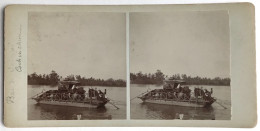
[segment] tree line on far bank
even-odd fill
[[[175,79],[181,79],[187,82],[186,83],[186,84],[191,85],[215,85],[230,86],[230,78],[224,78],[216,77],[212,79],[210,78],[196,76],[196,77],[189,76],[185,74],[173,74],[172,76],[168,76]],[[158,69],[155,73],[151,73],[147,74],[148,73],[143,74],[142,72],[134,73],[130,73],[130,76],[131,84],[163,84],[163,80],[165,80],[166,76],[159,70]]]
[[[102,79],[97,79],[90,77],[91,78],[86,78],[79,75],[70,75],[65,78],[67,80],[76,80],[80,82],[80,85],[85,86],[101,86],[118,87],[126,87],[126,83],[125,81],[121,79],[115,80],[111,78],[106,80]],[[49,85],[54,86],[58,84],[58,80],[59,82],[62,78],[62,76],[58,75],[59,74],[52,70],[50,74],[38,74],[34,72],[34,73],[28,75],[28,85]]]

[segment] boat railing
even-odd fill
[[[86,94],[78,94],[74,96],[73,95],[75,94],[61,93],[43,93],[43,94],[39,96],[38,95],[36,99],[40,100],[49,101],[54,101],[65,102],[69,102],[86,103],[99,103],[100,100],[102,100],[102,98],[94,97],[88,97],[84,95]]]
[[[159,98],[149,98],[149,100],[154,100],[167,101],[174,101],[181,102],[185,102],[196,103],[194,102],[198,103],[209,102],[208,100],[201,99],[195,100],[197,99],[190,99],[186,100],[174,98],[173,99]]]
[[[192,97],[191,95],[188,97],[186,97],[178,98],[177,93],[169,92],[153,92],[155,93],[154,95],[147,93],[149,95],[145,96],[142,96],[147,99],[148,97],[148,99],[157,100],[172,101],[187,102],[208,102],[210,101],[202,97],[200,98]],[[159,94],[160,95],[155,95],[155,94]]]

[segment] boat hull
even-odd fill
[[[50,105],[65,106],[77,107],[90,108],[96,108],[104,106],[106,103],[107,102],[96,104],[84,103],[65,101],[67,102],[59,101],[38,101],[38,104],[45,104]]]
[[[165,100],[155,100],[147,99],[142,101],[145,103],[149,103],[158,104],[170,105],[179,106],[194,107],[205,107],[209,106],[214,102],[190,102],[184,101],[186,102],[181,101]]]

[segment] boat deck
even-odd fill
[[[94,99],[90,100],[91,99],[87,100],[76,101],[70,100],[59,100],[43,99],[45,100],[41,100],[36,103],[43,104],[55,105],[66,106],[82,107],[92,107],[96,108],[97,107],[103,106],[109,101],[105,102],[98,100]]]
[[[200,99],[196,100],[196,99],[185,100],[171,99],[159,99],[154,98],[152,99],[143,99],[142,98],[143,102],[148,103],[163,104],[168,105],[186,106],[193,107],[204,107],[212,104],[215,101],[208,101]]]

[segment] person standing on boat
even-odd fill
[[[206,89],[205,90],[205,100],[210,100],[211,98],[211,94],[213,94]]]
[[[156,92],[155,97],[157,100],[159,97],[159,93]]]
[[[85,94],[85,99],[88,99],[88,95],[89,96],[87,92],[85,92],[84,96]]]
[[[89,98],[92,99],[93,95],[93,89],[90,88],[88,91]]]

